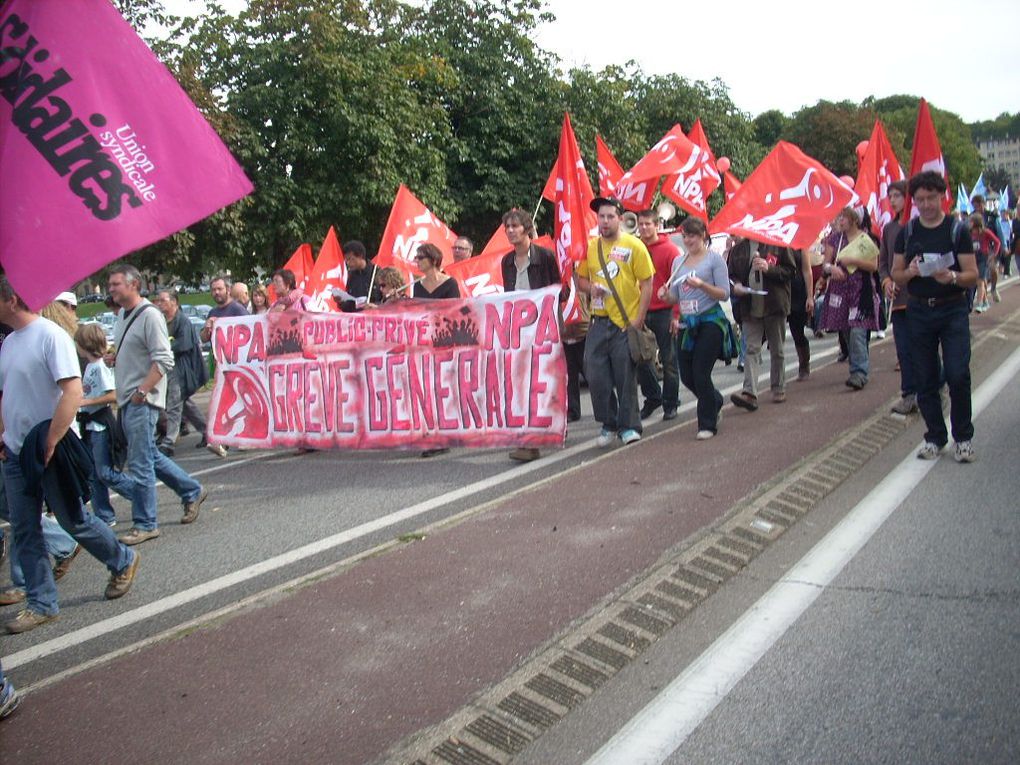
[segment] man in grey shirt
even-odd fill
[[[156,477],[160,479],[181,498],[184,508],[182,523],[190,523],[197,519],[200,507],[207,495],[202,486],[173,461],[156,449],[154,432],[159,413],[166,401],[166,373],[173,368],[174,362],[163,314],[140,295],[141,274],[132,265],[122,264],[111,269],[108,284],[109,294],[121,309],[114,329],[116,393],[128,446],[125,474],[136,484],[132,499],[133,527],[118,538],[127,545],[134,545],[159,536],[156,514]]]

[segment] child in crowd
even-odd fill
[[[112,407],[116,400],[114,373],[103,360],[107,347],[106,335],[100,325],[92,323],[79,326],[75,334],[75,342],[79,355],[87,361],[82,380],[83,398],[79,416],[84,423],[84,436],[93,456],[95,470],[92,479],[92,508],[95,515],[112,527],[116,525],[116,517],[110,501],[109,489],[113,489],[126,498],[130,500],[133,487],[132,482],[113,466],[113,446],[112,439],[116,430],[116,422]]]

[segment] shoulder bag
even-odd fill
[[[611,292],[624,320],[630,355],[634,364],[648,364],[654,362],[658,349],[657,341],[653,332],[644,325],[639,329],[634,327],[630,320],[611,278],[609,276],[606,262],[604,257],[601,236],[597,243],[598,254],[602,271],[610,288]]]

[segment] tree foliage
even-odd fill
[[[235,18],[210,0],[197,18],[174,18],[160,0],[114,0],[135,28],[141,30],[244,167],[257,188],[252,196],[132,257],[144,269],[189,279],[224,268],[245,276],[280,265],[302,241],[318,242],[332,224],[343,239],[361,238],[371,250],[377,245],[398,185],[404,183],[456,231],[484,241],[510,206],[534,208],[556,156],[563,113],[569,111],[591,179],[596,184],[595,134],[601,134],[626,169],[678,121],[686,131],[700,117],[716,157],[728,156],[737,176],[745,178],[780,137],[792,140],[839,174],[856,175],[855,145],[869,136],[875,117],[882,117],[902,163],[907,165],[918,98],[904,95],[857,104],[820,102],[789,117],[774,109],[753,119],[734,104],[723,82],[690,81],[678,74],[648,75],[632,62],[595,71],[585,67],[562,71],[555,55],[532,43],[539,23],[547,19],[543,0],[431,0],[413,5],[393,0],[254,0]],[[981,167],[967,127],[954,114],[933,110],[951,172],[971,181]],[[719,192],[710,199],[710,211],[718,210],[722,200]],[[547,204],[540,222],[552,221]]]

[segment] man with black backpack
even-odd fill
[[[156,449],[154,432],[160,409],[165,407],[167,386],[166,373],[175,366],[166,323],[160,311],[140,295],[141,276],[136,268],[126,263],[112,267],[108,282],[109,293],[121,308],[114,330],[115,353],[111,360],[114,364],[117,396],[128,444],[128,454],[125,472],[136,484],[132,499],[133,527],[118,538],[127,545],[134,545],[159,536],[156,512],[156,477],[181,497],[184,511],[181,523],[190,523],[197,519],[200,507],[207,494],[201,485],[172,460]]]
[[[974,462],[970,366],[971,354],[967,290],[976,285],[978,278],[977,264],[969,231],[962,223],[946,215],[941,206],[946,187],[944,178],[935,171],[925,171],[914,176],[909,183],[909,192],[918,215],[898,234],[894,249],[892,279],[907,290],[907,316],[918,405],[927,427],[924,444],[917,457],[936,460],[949,441],[941,403],[939,351],[941,346],[945,381],[949,389],[951,426],[957,462]]]

